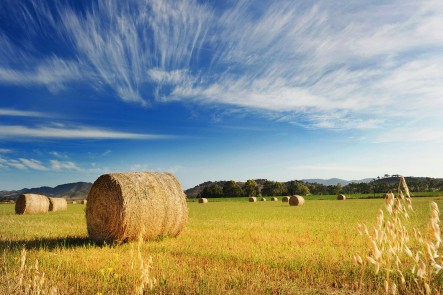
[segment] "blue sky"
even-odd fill
[[[443,177],[443,5],[443,1],[357,1],[344,3],[335,1],[162,1],[158,0],[104,1],[25,1],[5,0],[0,3],[0,190],[94,180],[103,173],[122,171],[168,171],[174,173],[186,189],[207,180],[245,180],[253,178],[265,178],[281,181],[309,178],[329,178],[360,179],[390,174]]]

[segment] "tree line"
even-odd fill
[[[254,180],[248,180],[244,183],[239,183],[232,180],[211,183],[211,182],[204,183],[204,187],[197,196],[207,198],[238,197],[265,196],[304,195],[323,195],[346,194],[378,194],[397,190],[399,177],[385,177],[381,178],[379,177],[369,182],[351,183],[343,186],[339,183],[332,185],[326,185],[318,183],[312,183],[295,180],[284,182],[272,181],[264,179]],[[443,179],[410,177],[405,177],[411,192],[420,192],[443,191]]]

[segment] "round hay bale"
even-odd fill
[[[266,198],[263,197],[259,200],[262,201],[267,201]]]
[[[282,198],[282,202],[289,202],[290,197],[289,196],[285,196]]]
[[[34,194],[21,194],[17,199],[15,203],[15,210],[16,214],[28,214],[47,213],[49,209],[49,201],[47,197],[42,195]]]
[[[277,197],[273,197],[272,196],[271,201],[278,201],[278,198]]]
[[[292,206],[300,206],[304,205],[305,200],[304,199],[303,197],[298,195],[294,195],[289,198],[289,205]]]
[[[52,212],[58,211],[62,211],[67,210],[67,203],[66,199],[62,198],[59,198],[49,197],[49,211],[54,211]]]
[[[82,200],[81,203],[82,204],[86,205],[87,204],[87,200]]]
[[[255,197],[249,197],[249,202],[256,202],[257,200],[257,198]]]
[[[342,194],[340,194],[337,196],[337,200],[346,200],[346,196]]]
[[[94,183],[88,195],[86,209],[87,230],[91,239],[98,241],[118,242],[136,240],[140,238],[144,240],[150,240],[164,236],[177,237],[184,228],[187,221],[188,213],[185,194],[179,182],[172,174],[153,172],[131,172],[129,173],[113,173],[100,176]]]
[[[206,198],[199,198],[198,203],[208,203],[208,199]]]
[[[72,201],[72,204],[77,204],[77,202],[76,201]]]

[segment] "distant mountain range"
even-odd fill
[[[74,183],[71,183],[59,185],[55,187],[50,187],[46,186],[35,188],[25,188],[20,190],[6,191],[0,191],[0,200],[15,200],[20,194],[31,193],[42,194],[48,196],[63,197],[72,200],[86,199],[89,192],[92,186],[92,183],[86,182],[78,182]],[[394,183],[398,181],[397,174],[395,177],[373,178],[369,178],[358,180],[350,180],[350,181],[337,178],[325,179],[302,179],[301,181],[308,183],[316,183],[326,185],[335,185],[339,183],[344,186],[350,183],[367,183],[372,181],[379,182]],[[188,197],[196,197],[205,187],[215,183],[222,185],[226,181],[217,181],[215,182],[207,181],[184,191]],[[416,180],[423,180],[423,177],[407,177],[407,181]],[[260,185],[264,183],[267,179],[256,179],[255,181]],[[238,182],[239,186],[245,183]]]
[[[16,199],[20,194],[31,193],[46,195],[46,196],[63,197],[74,200],[79,199],[86,199],[89,192],[92,186],[92,183],[86,182],[77,182],[75,183],[71,183],[59,185],[53,188],[46,186],[35,188],[25,188],[20,190],[10,191],[0,191],[0,198],[7,199]]]
[[[325,185],[335,185],[339,183],[343,186],[344,186],[350,183],[368,183],[375,179],[371,178],[367,178],[359,180],[345,180],[337,178],[331,178],[329,179],[304,179],[300,180],[306,183],[317,183]]]

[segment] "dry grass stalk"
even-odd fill
[[[298,195],[294,195],[289,198],[289,205],[292,206],[300,206],[304,205],[305,201],[303,197]]]
[[[44,213],[48,212],[49,208],[49,201],[47,197],[42,195],[34,194],[21,194],[17,199],[15,205],[15,210],[16,214],[29,214]]]
[[[143,242],[143,238],[141,233],[138,240],[138,248],[137,246],[138,258],[140,263],[139,267],[140,273],[140,281],[137,289],[137,293],[141,295],[145,294],[149,291],[152,291],[156,285],[156,279],[150,277],[150,271],[152,267],[153,261],[152,262],[152,257],[150,255],[148,262],[145,262],[141,253],[141,247]]]
[[[20,266],[18,271],[14,272],[13,281],[8,281],[8,294],[12,295],[19,294],[35,295],[46,294],[54,295],[57,294],[57,287],[47,287],[45,283],[45,273],[39,269],[39,263],[36,258],[34,265],[30,267],[26,265],[26,260],[27,252],[25,248],[22,248],[21,254],[19,262]]]
[[[198,203],[208,203],[208,199],[206,198],[199,198],[198,201]]]
[[[178,181],[172,174],[152,172],[132,172],[130,173],[113,173],[100,176],[93,185],[88,196],[88,202],[86,206],[86,216],[88,233],[93,240],[100,241],[116,242],[137,240],[142,228],[145,228],[143,235],[143,240],[151,240],[163,236],[175,237],[179,235],[186,224],[188,212],[185,195]]]
[[[249,197],[249,202],[256,202],[257,200],[257,198],[255,197]]]
[[[278,198],[277,197],[273,197],[272,196],[271,201],[278,201]]]
[[[282,202],[289,202],[290,197],[289,196],[285,196],[282,198]]]
[[[67,203],[66,199],[62,198],[56,198],[50,197],[48,198],[49,202],[49,211],[54,211],[52,212],[59,211],[63,211],[67,210]]]
[[[346,196],[344,194],[340,194],[337,196],[337,200],[346,200]]]
[[[443,262],[438,253],[441,243],[440,223],[438,206],[435,202],[431,202],[431,214],[426,238],[415,228],[410,229],[409,215],[413,210],[411,197],[405,179],[401,176],[397,196],[390,192],[385,195],[385,205],[387,214],[379,208],[374,228],[370,231],[365,224],[358,224],[359,233],[367,238],[369,250],[363,257],[357,254],[353,256],[354,263],[362,266],[362,270],[359,285],[360,290],[365,270],[368,265],[373,265],[375,274],[382,277],[384,281],[384,289],[387,294],[406,293],[411,292],[407,288],[405,275],[412,276],[414,288],[418,294],[440,294],[442,290],[442,278],[439,274]]]

